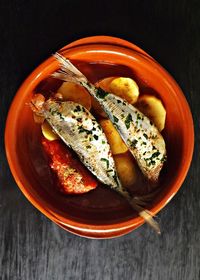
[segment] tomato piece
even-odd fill
[[[60,140],[50,141],[43,137],[42,143],[44,150],[48,156],[49,160],[50,166],[54,173],[55,173],[58,180],[57,184],[60,191],[67,194],[82,194],[87,192],[96,188],[98,183],[96,178],[91,174],[81,162],[77,159],[75,154]]]

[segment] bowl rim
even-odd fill
[[[30,194],[19,177],[11,155],[10,150],[12,144],[9,137],[9,130],[12,119],[12,113],[16,106],[18,97],[29,85],[37,77],[41,76],[45,68],[53,63],[53,58],[50,57],[42,63],[27,77],[18,90],[11,104],[7,117],[5,131],[5,147],[7,159],[13,176],[18,186],[29,201],[39,210],[50,219],[61,226],[67,228],[67,230],[82,236],[95,238],[109,238],[105,236],[111,234],[113,237],[121,235],[120,232],[127,233],[138,227],[144,223],[144,220],[140,217],[132,218],[127,221],[109,225],[94,225],[82,223],[67,219],[63,222],[62,218],[43,206],[42,206],[40,202]],[[93,36],[80,39],[68,44],[59,50],[63,52],[72,48],[79,46],[85,46],[89,44],[110,44],[110,45],[122,47],[133,50],[144,56],[153,62],[162,70],[162,74],[165,75],[178,95],[180,103],[184,108],[185,113],[187,116],[188,129],[190,130],[188,133],[187,156],[186,154],[184,165],[172,188],[166,194],[151,210],[154,215],[160,211],[172,198],[177,192],[185,179],[191,163],[194,146],[194,129],[192,115],[186,99],[182,91],[175,81],[167,71],[149,55],[139,47],[125,40],[116,37],[104,36]],[[97,235],[94,237],[94,233]]]

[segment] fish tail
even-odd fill
[[[147,224],[148,224],[155,230],[157,234],[161,234],[160,228],[158,223],[157,222],[153,217],[153,215],[149,210],[145,209],[140,205],[139,204],[139,200],[134,198],[130,201],[129,202],[133,209],[137,211],[139,215],[139,216],[143,218]]]
[[[70,61],[60,54],[56,52],[53,56],[54,56],[57,61],[59,62],[61,69],[52,74],[52,77],[57,78],[64,81],[71,82],[82,85],[82,82],[87,83],[87,78],[73,65]]]

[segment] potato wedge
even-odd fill
[[[114,155],[114,158],[118,175],[123,187],[130,187],[136,182],[138,174],[136,163],[134,161],[133,156],[129,153],[131,152],[126,152],[126,153]]]
[[[106,114],[101,107],[98,101],[95,100],[95,98],[91,97],[92,103],[92,107],[95,113],[100,116],[104,118],[107,118],[107,115]],[[95,86],[100,87],[104,90],[107,91],[109,91],[109,86],[111,82],[115,77],[109,77],[104,79],[103,79],[99,81],[99,82],[95,84]]]
[[[59,136],[53,132],[52,128],[51,127],[47,121],[44,121],[42,125],[41,126],[42,133],[45,138],[50,141],[52,141],[60,138],[59,137]]]
[[[128,103],[132,104],[136,103],[137,100],[139,95],[139,90],[138,86],[134,80],[130,78],[118,77],[120,78],[114,78],[116,79],[112,80],[109,86],[109,91],[118,96],[125,99]]]
[[[128,149],[126,145],[125,144],[117,131],[113,125],[110,120],[106,119],[102,119],[104,120],[100,120],[99,122],[106,136],[111,148],[112,154],[114,155],[126,152]]]
[[[67,101],[72,101],[78,103],[82,105],[89,110],[91,109],[91,98],[89,93],[82,87],[71,82],[63,82],[59,89],[58,88],[57,92],[62,94],[64,100]]]
[[[153,122],[158,129],[160,131],[162,131],[164,129],[165,125],[166,115],[166,111],[160,99],[159,99],[154,96],[148,95],[145,95],[141,96],[135,106],[145,115]]]

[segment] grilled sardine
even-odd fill
[[[67,59],[59,54],[57,52],[54,56],[60,62],[61,69],[53,74],[53,77],[66,81],[73,82],[83,86],[100,104],[116,128],[136,160],[145,177],[152,181],[157,181],[164,162],[166,158],[166,151],[164,139],[154,124],[134,106],[129,104],[123,99],[111,93],[106,92],[102,89],[96,87],[88,81],[86,77]]]

